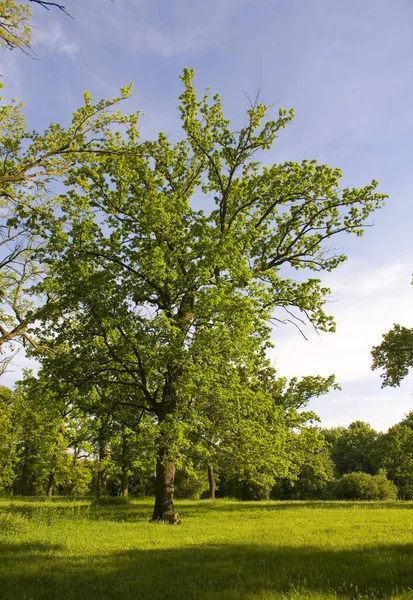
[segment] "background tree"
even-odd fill
[[[298,473],[295,479],[286,479],[279,481],[272,491],[271,496],[276,499],[312,500],[330,498],[329,493],[331,488],[331,484],[335,481],[335,467],[331,457],[330,452],[326,449],[318,447],[311,449],[305,453],[305,459],[298,466]]]
[[[55,485],[68,478],[69,458],[67,448],[65,420],[67,408],[66,401],[63,399],[56,402],[56,397],[44,390],[32,376],[27,375],[25,379],[18,387],[16,392],[18,399],[17,409],[19,413],[20,433],[19,442],[17,448],[17,458],[16,477],[14,483],[14,492],[18,494],[27,495],[43,494],[51,497]]]
[[[90,489],[92,460],[85,461],[92,456],[90,445],[92,421],[88,423],[87,417],[79,408],[80,403],[77,390],[70,387],[61,385],[52,389],[44,380],[26,371],[23,380],[17,383],[13,398],[15,428],[18,432],[17,441],[14,445],[15,461],[13,484],[13,492],[24,495],[43,494],[50,496],[56,493],[89,493]]]
[[[380,466],[378,454],[378,448],[380,435],[367,423],[360,421],[352,422],[346,429],[340,429],[335,433],[339,433],[338,437],[333,441],[330,452],[335,465],[337,475],[341,476],[348,473],[359,472],[363,472],[373,475],[377,473]],[[334,436],[335,431],[330,438]]]
[[[409,369],[413,367],[413,330],[397,324],[395,324],[392,330],[382,336],[384,340],[377,346],[373,347],[371,354],[373,358],[372,369],[384,369],[384,373],[380,374],[383,380],[382,387],[389,386],[395,387],[400,385],[401,380],[408,375]],[[413,285],[412,279],[411,285]]]
[[[372,351],[373,361],[372,369],[384,369],[384,373],[380,374],[383,380],[382,387],[389,386],[395,387],[400,385],[402,379],[407,376],[409,371],[413,366],[413,330],[396,324],[390,331],[382,336],[383,340],[380,345],[373,347]]]
[[[45,274],[45,265],[40,265],[34,254],[41,237],[41,221],[55,220],[55,205],[49,186],[63,180],[74,164],[80,165],[92,153],[105,152],[101,145],[111,126],[127,124],[130,118],[121,116],[118,111],[110,112],[116,104],[130,95],[130,87],[124,87],[119,96],[109,101],[94,102],[85,93],[85,104],[73,114],[71,126],[66,129],[56,124],[52,125],[42,134],[28,131],[22,111],[22,105],[14,101],[0,108],[0,371],[6,368],[19,344],[26,346],[35,345],[34,338],[28,332],[29,325],[41,315],[45,305],[53,300],[50,294],[41,299],[28,298],[28,289]]]
[[[257,426],[256,415],[250,414],[245,423],[241,422],[239,430],[235,430],[235,436],[228,447],[223,443],[218,445],[218,462],[220,477],[219,495],[233,495],[241,499],[257,499],[268,498],[276,482],[281,479],[295,481],[304,462],[309,460],[309,456],[317,452],[320,448],[323,441],[314,425],[318,419],[312,411],[304,410],[311,398],[327,393],[332,387],[337,388],[333,376],[328,378],[314,377],[305,377],[301,380],[293,379],[287,383],[286,378],[277,378],[274,370],[267,367],[260,372],[256,378],[249,380],[252,385],[251,402],[256,403],[258,392],[269,394],[270,401],[261,426]],[[245,431],[255,423],[255,434],[257,439],[245,443]]]
[[[20,438],[20,425],[18,415],[18,408],[16,405],[16,394],[9,388],[2,386],[0,388],[0,492],[11,492],[16,473],[16,465],[18,461],[17,454],[17,448]]]
[[[388,478],[398,487],[399,496],[403,499],[413,499],[413,413],[409,413],[404,420],[390,428],[386,434],[384,434],[381,444],[381,454],[382,466],[386,470]]]

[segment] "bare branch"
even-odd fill
[[[50,2],[39,0],[29,0],[29,1],[39,5],[48,10],[50,10],[50,7],[56,7],[68,16],[73,19],[72,15],[69,14],[66,10],[65,6],[59,4],[54,2]]]

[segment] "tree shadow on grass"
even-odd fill
[[[2,548],[3,569],[0,596],[3,600],[46,600],[60,598],[67,600],[119,600],[123,599],[152,600],[240,600],[295,598],[316,594],[320,597],[359,600],[388,600],[394,597],[406,599],[412,597],[408,589],[413,587],[413,544],[385,545],[363,549],[328,550],[311,547],[277,547],[261,545],[214,545],[167,549],[131,550],[94,556],[66,557],[53,553],[53,549],[47,546],[30,554],[24,544],[18,548],[13,543],[7,556],[7,545]]]
[[[103,521],[132,522],[149,521],[151,514],[151,507],[147,504],[133,504],[122,506],[100,506],[84,505],[76,506],[66,505],[46,504],[39,506],[21,505],[12,503],[10,506],[0,509],[0,514],[7,514],[18,515],[26,519],[40,522],[51,525],[61,520],[76,520]]]
[[[28,542],[8,542],[0,541],[0,562],[6,561],[9,559],[15,560],[17,555],[22,558],[32,553],[51,553],[62,550],[64,547],[59,544],[52,544],[36,541]]]

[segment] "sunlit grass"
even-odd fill
[[[149,523],[153,500],[136,500],[125,506],[92,506],[90,499],[71,500],[1,499],[0,507],[0,599],[77,599],[197,600],[352,599],[413,599],[413,503],[304,503],[212,501],[181,501],[176,505],[183,521],[181,526],[157,525]]]

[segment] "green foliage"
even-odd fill
[[[404,420],[390,428],[388,432],[383,437],[381,448],[381,452],[382,464],[390,480],[394,482],[398,489],[399,497],[403,499],[413,499],[413,413],[410,413]]]
[[[15,475],[15,471],[17,459],[16,448],[18,444],[20,433],[20,428],[17,417],[14,393],[8,388],[1,386],[0,389],[0,493],[11,490]]]
[[[208,481],[207,472],[194,472],[188,473],[184,471],[177,471],[175,478],[175,497],[181,499],[198,499],[201,497],[202,493],[208,490]]]
[[[338,476],[343,475],[347,473],[360,472],[368,473],[372,475],[378,472],[379,466],[378,450],[380,435],[367,423],[361,421],[357,421],[350,424],[348,428],[336,428],[338,429],[323,432],[329,445],[331,445],[331,456],[334,462]]]
[[[31,29],[29,23],[31,15],[30,9],[28,3],[23,3],[12,0],[2,0],[0,12],[0,45],[11,50],[18,48],[29,54],[30,49]]]
[[[407,376],[409,371],[413,366],[413,330],[397,324],[395,324],[392,330],[382,336],[383,340],[381,344],[373,348],[371,353],[373,358],[372,369],[384,369],[384,373],[380,374],[383,380],[382,387],[391,386],[395,387],[400,385],[402,379]]]
[[[355,500],[373,500],[377,499],[378,493],[378,487],[372,476],[366,473],[359,472],[355,473],[349,473],[342,476],[335,485],[334,490],[334,496],[336,499]]]
[[[0,374],[4,371],[11,359],[18,343],[25,346],[37,345],[29,331],[30,325],[43,315],[56,299],[50,293],[43,297],[37,296],[36,301],[28,295],[29,290],[43,278],[46,266],[38,261],[35,254],[45,232],[45,223],[53,224],[57,235],[63,223],[56,213],[56,203],[50,188],[58,181],[63,182],[73,165],[81,165],[89,162],[89,158],[93,153],[102,151],[101,145],[104,138],[116,138],[117,134],[111,132],[111,126],[126,126],[132,128],[137,116],[126,117],[111,109],[120,101],[130,96],[131,86],[121,89],[120,95],[112,100],[93,102],[89,94],[85,93],[85,103],[73,115],[71,124],[67,129],[55,123],[41,134],[27,129],[22,110],[22,104],[14,100],[0,107],[0,218],[3,224],[0,230],[0,244],[2,248],[2,257],[0,273]],[[121,143],[117,148],[118,153],[122,151]]]
[[[90,493],[92,481],[92,466],[89,461],[83,460],[72,465],[70,477],[68,483],[67,489],[65,489],[65,485],[62,483],[60,487],[63,491],[63,495],[67,490],[67,494],[77,497],[87,496]]]
[[[302,467],[293,489],[293,498],[303,500],[324,498],[328,492],[330,486],[335,479],[334,464],[329,452],[324,450],[312,455],[309,454],[306,462]]]
[[[57,485],[68,478],[71,462],[70,457],[67,453],[66,428],[64,419],[66,404],[65,400],[59,399],[38,386],[35,378],[27,377],[17,390],[18,402],[16,408],[19,412],[20,430],[20,436],[17,451],[18,461],[14,486],[15,493],[21,493],[30,495],[47,493],[49,487]]]
[[[342,476],[336,483],[334,487],[333,494],[336,499],[353,500],[395,500],[397,496],[397,489],[395,485],[387,479],[386,475],[382,473],[372,476],[366,473],[357,472],[359,473],[350,473]]]
[[[10,50],[19,49],[33,59],[37,57],[30,45],[32,30],[30,24],[31,14],[29,2],[47,9],[48,10],[52,7],[58,9],[67,15],[71,16],[61,3],[42,0],[28,0],[28,2],[22,2],[18,0],[2,0],[0,8],[0,46],[6,47]]]
[[[81,448],[80,444],[85,435],[85,417],[74,405],[76,391],[62,388],[58,392],[53,392],[42,382],[35,378],[27,372],[23,380],[18,383],[14,391],[4,388],[0,388],[0,450],[0,469],[0,491],[12,491],[17,494],[51,494],[53,490],[69,494],[84,494],[89,492],[91,477],[90,463],[84,460],[85,456],[79,458]]]
[[[394,483],[388,479],[387,475],[383,472],[380,472],[373,477],[378,487],[378,493],[377,500],[395,500],[398,495],[398,489]]]
[[[244,479],[227,479],[223,473],[221,480],[217,496],[222,497],[236,498],[237,500],[248,501],[253,501],[269,500],[272,486],[270,481],[264,479],[261,481]]]

